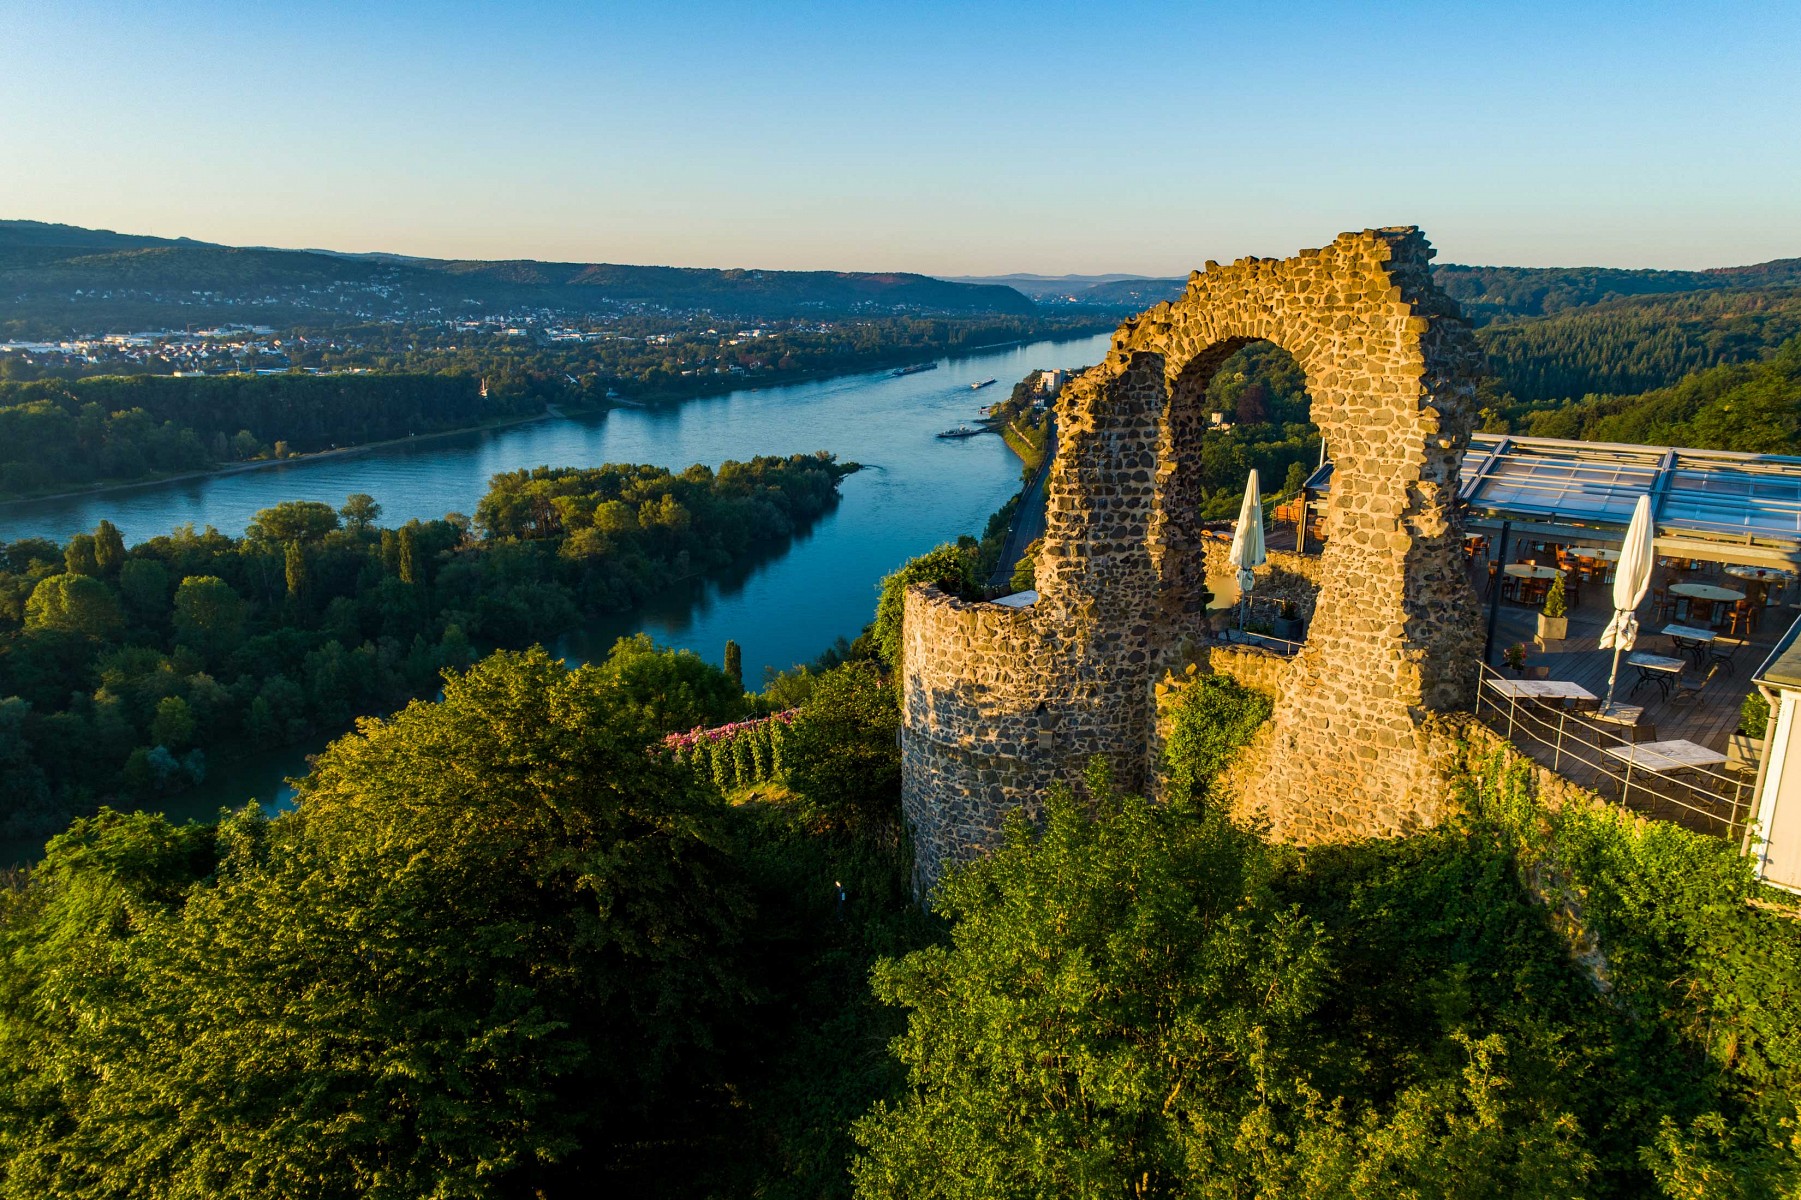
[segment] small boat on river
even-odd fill
[[[938,433],[936,437],[942,439],[959,439],[971,437],[981,434],[983,430],[965,425],[960,426]]]
[[[978,390],[994,384],[998,381],[994,378],[990,378],[985,380],[970,384],[971,390]]]
[[[938,369],[938,363],[936,361],[909,365],[891,371],[892,377],[900,377],[916,373]]]

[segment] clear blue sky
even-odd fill
[[[1421,224],[1449,262],[1706,267],[1801,255],[1801,3],[1612,2],[1158,3],[691,3],[651,0],[629,3],[81,3],[5,0],[0,56],[0,214],[228,242],[475,257],[973,273],[1183,272],[1209,258],[1283,254],[1371,224]]]

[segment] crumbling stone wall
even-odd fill
[[[1286,348],[1306,374],[1313,413],[1336,463],[1324,552],[1305,569],[1318,586],[1306,648],[1284,664],[1274,716],[1248,752],[1237,808],[1267,820],[1277,836],[1309,841],[1401,832],[1434,823],[1444,803],[1429,767],[1423,723],[1431,713],[1463,707],[1473,691],[1480,635],[1475,601],[1463,572],[1455,500],[1459,462],[1469,434],[1479,352],[1455,305],[1431,285],[1429,244],[1414,228],[1362,231],[1283,261],[1248,259],[1194,273],[1183,296],[1123,323],[1104,362],[1065,385],[1056,402],[1060,449],[1049,470],[1046,536],[1037,561],[1038,602],[1023,610],[961,601],[924,586],[906,597],[904,653],[903,804],[915,836],[920,886],[991,843],[1005,811],[1032,803],[1054,779],[1077,779],[1090,755],[1106,754],[1124,788],[1155,788],[1159,684],[1208,659],[1199,465],[1206,383],[1229,354],[1257,339]]]

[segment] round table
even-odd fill
[[[1713,602],[1728,602],[1745,599],[1745,593],[1730,589],[1707,584],[1689,583],[1672,585],[1668,590],[1670,594]]]
[[[1504,573],[1515,578],[1530,579],[1542,579],[1549,580],[1561,576],[1562,572],[1559,568],[1520,563],[1504,566]]]
[[[1587,559],[1596,561],[1613,563],[1618,561],[1620,551],[1612,549],[1582,547],[1570,551],[1571,555],[1578,559]]]

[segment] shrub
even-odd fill
[[[1564,575],[1560,572],[1552,582],[1548,590],[1542,610],[1543,616],[1554,619],[1565,617],[1567,613],[1567,604]]]
[[[883,579],[872,633],[877,653],[890,668],[899,668],[903,639],[904,596],[908,588],[917,583],[935,583],[950,594],[969,599],[979,599],[981,595],[970,552],[961,546],[946,544],[909,561],[898,570]]]
[[[1273,710],[1270,699],[1224,675],[1212,674],[1196,677],[1181,693],[1174,711],[1172,728],[1164,750],[1165,765],[1169,773],[1169,797],[1173,802],[1195,804],[1205,802],[1214,777],[1236,749],[1246,743]]]

